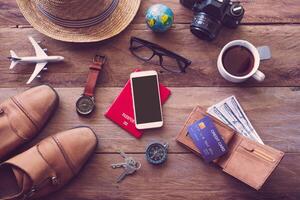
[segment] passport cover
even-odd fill
[[[258,190],[261,188],[268,178],[279,164],[282,159],[284,155],[284,152],[251,140],[237,133],[232,129],[228,127],[220,121],[205,112],[204,109],[199,106],[197,106],[192,112],[185,123],[183,128],[178,135],[176,139],[177,141],[193,151],[196,154],[201,156],[201,154],[190,138],[187,131],[188,126],[192,124],[196,121],[206,116],[210,116],[223,139],[228,147],[228,151],[225,155],[213,161],[222,168],[222,171],[236,178],[254,188]]]
[[[138,130],[135,126],[134,115],[133,103],[132,99],[131,88],[130,80],[128,80],[121,92],[116,98],[105,114],[106,117],[111,120],[117,124],[122,128],[132,135],[137,138],[140,138],[142,135],[142,130]],[[159,83],[160,90],[160,94],[161,104],[164,104],[170,95],[171,91],[163,85]],[[136,69],[135,72],[140,71],[140,70]]]

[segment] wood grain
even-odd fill
[[[179,0],[143,0],[141,7],[132,24],[118,36],[103,42],[88,44],[73,44],[56,41],[44,36],[33,29],[24,18],[17,7],[16,1],[2,0],[0,6],[0,102],[9,97],[23,91],[26,82],[33,70],[33,65],[18,65],[15,70],[8,70],[9,64],[7,57],[11,48],[20,56],[33,55],[34,51],[27,38],[28,34],[41,41],[43,46],[49,49],[48,55],[59,54],[66,58],[65,63],[49,65],[49,71],[42,74],[42,79],[35,81],[32,85],[48,83],[56,87],[60,97],[60,104],[54,116],[39,136],[29,144],[13,153],[20,152],[44,138],[55,133],[80,125],[88,125],[94,129],[100,142],[95,154],[76,178],[62,190],[44,199],[51,200],[95,200],[164,199],[169,200],[186,199],[190,200],[197,199],[231,200],[236,199],[256,200],[265,199],[275,200],[279,199],[300,200],[300,139],[299,135],[300,125],[300,61],[299,57],[300,47],[300,1],[292,0],[241,0],[246,12],[241,26],[236,30],[223,28],[218,39],[209,43],[196,38],[189,32],[189,24],[193,16],[192,12],[179,4]],[[256,130],[266,144],[286,152],[286,156],[262,189],[258,192],[221,171],[218,167],[204,164],[202,160],[177,143],[175,138],[187,117],[195,105],[207,107],[231,95],[236,95]],[[156,66],[141,62],[131,55],[128,49],[130,36],[137,36],[159,44],[194,61],[186,74],[170,74],[165,72],[160,74],[160,81],[171,89],[172,95],[163,107],[165,124],[163,128],[146,132],[139,141],[106,118],[103,115],[128,79],[130,73],[136,68],[161,70]],[[232,85],[221,78],[216,67],[216,59],[223,45],[234,39],[245,39],[257,46],[270,45],[273,59],[262,62],[261,70],[266,73],[266,80],[260,84],[252,80],[240,85]],[[82,118],[77,115],[75,109],[76,100],[82,92],[87,76],[90,61],[96,52],[109,56],[109,61],[100,76],[96,93],[96,111],[90,119]],[[162,3],[171,7],[175,14],[175,22],[171,30],[164,34],[154,34],[145,26],[144,15],[147,8],[154,3]],[[122,170],[112,170],[109,164],[121,161],[121,157],[115,152],[120,149],[130,153],[142,163],[142,169],[134,175],[127,178],[122,184],[116,184],[115,180]],[[152,141],[166,141],[170,144],[168,161],[162,167],[155,167],[148,164],[144,157],[145,146]]]
[[[101,88],[96,91],[96,103],[97,110],[91,118],[87,118],[79,117],[75,110],[75,102],[82,92],[84,88],[61,88],[57,89],[60,99],[60,105],[54,117],[38,137],[33,143],[49,135],[74,127],[81,125],[87,125],[92,127],[95,131],[99,139],[100,143],[97,149],[97,153],[113,153],[120,149],[129,152],[144,152],[145,148],[147,144],[156,140],[169,142],[170,148],[170,152],[177,153],[188,152],[186,149],[178,145],[175,139],[182,127],[189,114],[196,104],[206,108],[231,95],[235,95],[240,102],[252,123],[264,142],[272,147],[277,148],[285,152],[295,152],[300,153],[300,142],[299,133],[300,127],[299,123],[300,115],[300,91],[292,88],[216,88],[171,88],[172,95],[163,107],[164,119],[164,127],[160,129],[146,131],[143,137],[139,140],[135,138],[104,117],[104,114],[114,99],[119,93],[122,88]],[[1,100],[23,90],[21,89],[14,89],[0,89],[1,96]]]
[[[116,154],[96,154],[90,161],[75,180],[73,181],[59,193],[48,198],[57,200],[70,199],[83,200],[106,199],[122,200],[133,199],[137,200],[144,199],[152,200],[161,199],[169,199],[176,200],[187,199],[191,200],[202,199],[213,199],[217,200],[232,199],[242,199],[250,200],[269,199],[276,200],[282,199],[297,200],[300,196],[300,180],[297,176],[300,172],[300,163],[294,161],[300,159],[300,154],[287,154],[261,190],[258,192],[236,179],[224,173],[216,166],[203,164],[205,163],[193,154],[170,154],[166,163],[161,166],[153,166],[147,163],[143,154],[137,154],[131,155],[142,163],[142,168],[136,174],[132,175],[119,184],[115,183],[116,179],[123,170],[113,170],[110,166],[110,164],[121,161],[121,157]]]
[[[242,4],[246,11],[243,21],[244,25],[249,23],[253,24],[280,23],[300,23],[300,17],[299,15],[300,5],[299,1],[291,0],[278,0],[274,1],[270,0],[241,0]],[[183,7],[179,2],[179,0],[143,0],[141,7],[133,23],[144,23],[144,14],[148,7],[156,3],[162,3],[170,7],[174,11],[175,15],[175,23],[190,23],[193,15],[191,11]],[[28,25],[28,23],[22,16],[17,6],[16,1],[0,1],[0,27],[14,27]],[[269,8],[271,4],[272,9]]]
[[[245,39],[257,46],[265,45],[269,45],[272,51],[272,59],[261,62],[261,69],[266,75],[265,82],[259,83],[251,79],[241,86],[300,86],[300,61],[299,57],[300,47],[300,40],[295,40],[295,38],[300,38],[300,30],[298,25],[289,25],[281,26],[277,25],[267,26],[243,26],[234,32],[230,30],[225,30],[221,33],[220,37],[211,43],[200,40],[195,37],[190,33],[188,25],[178,25],[167,33],[159,36],[155,35],[143,25],[133,25],[119,36],[101,43],[83,44],[74,44],[61,42],[53,40],[42,35],[30,28],[18,29],[2,28],[0,32],[0,42],[3,46],[0,49],[1,60],[0,65],[0,87],[18,87],[23,86],[30,76],[34,67],[33,65],[19,65],[13,70],[8,70],[10,62],[6,58],[10,49],[14,49],[19,56],[33,55],[34,51],[26,36],[33,35],[36,39],[42,41],[42,46],[47,47],[49,55],[61,55],[65,57],[65,62],[48,65],[48,72],[43,73],[41,81],[35,81],[35,84],[42,82],[51,84],[57,87],[74,87],[83,86],[85,83],[89,65],[94,54],[98,53],[107,55],[109,60],[102,73],[99,82],[99,86],[117,86],[121,87],[135,68],[161,70],[159,66],[142,62],[132,55],[128,49],[129,45],[130,36],[142,36],[142,38],[155,42],[188,58],[193,62],[188,69],[186,74],[179,74],[166,72],[159,74],[163,83],[169,86],[183,87],[196,86],[234,86],[225,80],[220,76],[216,66],[216,61],[221,48],[228,42],[235,39]]]

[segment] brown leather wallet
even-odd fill
[[[177,141],[187,147],[191,150],[197,155],[201,156],[199,151],[189,136],[187,130],[188,126],[192,124],[196,121],[208,115],[211,117],[216,127],[223,138],[224,141],[228,146],[229,151],[225,155],[213,161],[222,168],[223,171],[227,173],[252,187],[259,190],[276,167],[282,159],[284,155],[283,152],[266,145],[261,144],[253,141],[237,133],[232,129],[228,127],[224,124],[215,118],[206,113],[200,106],[197,106],[192,112],[185,123],[183,128],[178,135],[176,139]]]

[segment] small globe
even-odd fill
[[[168,30],[172,25],[174,20],[174,14],[172,10],[168,7],[162,4],[154,4],[156,5],[152,5],[146,12],[146,17],[145,17],[148,27],[155,32],[164,32]]]

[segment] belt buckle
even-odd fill
[[[106,56],[100,55],[95,55],[93,59],[93,64],[100,65],[100,66],[104,65],[107,59],[106,60]]]

